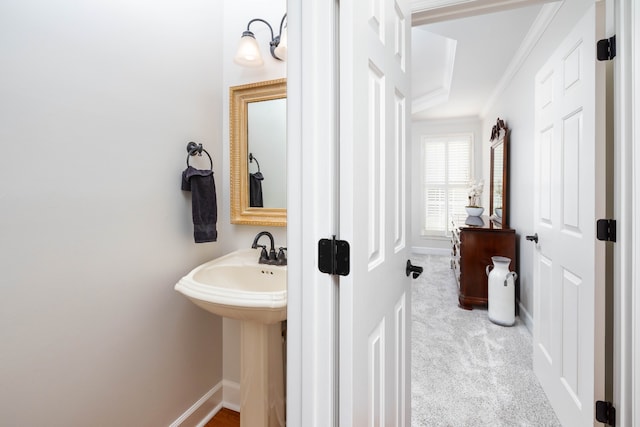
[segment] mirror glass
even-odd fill
[[[279,226],[286,226],[286,78],[237,86],[230,88],[230,126],[231,188],[231,222],[237,224],[245,224]]]
[[[254,207],[275,208],[286,208],[286,98],[248,103],[248,127],[249,177],[250,206]],[[260,188],[262,196],[260,198]],[[263,203],[259,203],[261,198]]]
[[[493,189],[492,193],[493,197],[493,214],[495,214],[497,209],[501,209],[503,204],[502,201],[503,173],[503,163],[500,161],[495,161],[494,159],[493,166],[492,178],[493,182]],[[503,159],[504,145],[501,141],[493,147],[493,155],[495,159]]]
[[[494,220],[501,223],[503,227],[508,227],[508,144],[509,130],[503,120],[498,119],[496,125],[492,128],[491,139],[492,143],[491,148],[490,192],[490,212]]]

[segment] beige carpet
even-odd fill
[[[429,255],[414,255],[411,262],[424,267],[424,274],[413,283],[412,306],[412,423],[412,427],[461,426],[489,426],[493,427],[536,426],[560,426],[532,370],[532,336],[518,318],[515,327],[504,327],[493,324],[488,320],[486,309],[463,310],[457,307],[457,287],[450,269],[448,257]]]

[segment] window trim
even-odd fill
[[[426,207],[425,176],[426,168],[424,160],[427,141],[447,141],[464,138],[468,139],[469,147],[469,181],[473,180],[475,176],[475,132],[454,132],[446,133],[428,134],[424,134],[420,135],[420,148],[421,152],[420,163],[420,182],[421,202],[420,213],[421,217],[420,228],[420,233],[423,238],[434,239],[445,239],[451,237],[451,231],[448,224],[451,214],[447,201],[446,210],[446,214],[447,218],[444,225],[444,230],[428,230],[425,228],[426,216]],[[445,186],[448,186],[448,182]]]

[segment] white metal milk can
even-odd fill
[[[486,266],[486,273],[488,277],[488,317],[494,323],[504,326],[512,326],[515,322],[515,282],[518,274],[509,270],[511,259],[500,256],[492,256],[493,270],[491,265]]]

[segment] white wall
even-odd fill
[[[227,202],[221,139],[223,94],[222,81],[221,6],[218,2],[195,0],[85,2],[80,0],[5,0],[0,5],[0,272],[0,425],[119,426],[167,426],[222,379],[221,341],[222,320],[201,310],[172,289],[178,279],[195,266],[221,253],[221,247],[233,237],[228,227],[221,227],[219,243],[193,244],[190,198],[180,190],[180,175],[185,166],[187,141],[201,141],[213,156],[220,199]]]
[[[509,194],[510,226],[515,229],[518,236],[517,245],[517,254],[519,262],[520,316],[531,330],[533,319],[533,289],[532,285],[533,245],[524,239],[525,235],[532,234],[536,231],[533,227],[533,203],[534,113],[534,79],[536,73],[559,42],[570,30],[593,1],[589,0],[566,0],[545,33],[541,38],[520,70],[486,115],[483,124],[483,135],[489,135],[497,117],[504,119],[511,130],[510,143],[510,190]],[[484,157],[482,164],[489,165],[489,149],[483,151]],[[485,182],[489,182],[489,171],[488,166],[485,169]]]
[[[233,61],[242,32],[246,30],[248,22],[254,18],[261,18],[269,22],[277,35],[281,20],[286,11],[286,0],[263,2],[255,0],[236,0],[225,4],[223,23],[224,44],[223,53],[219,58],[223,71],[223,116],[222,135],[225,171],[223,183],[225,189],[230,188],[229,173],[229,105],[228,101],[229,87],[244,84],[286,77],[286,62],[278,61],[271,57],[268,48],[270,33],[267,26],[259,22],[252,24],[251,29],[257,39],[265,64],[258,68],[247,68],[236,65]],[[250,247],[255,235],[262,230],[270,231],[274,236],[277,246],[286,246],[286,227],[271,227],[244,225],[230,225],[230,211],[226,208],[220,220],[225,226],[232,238],[224,243],[225,252],[229,252],[236,249]],[[223,319],[224,349],[223,374],[225,380],[240,384],[240,322],[230,319]],[[224,206],[228,207],[230,203],[229,193],[225,193]]]
[[[474,158],[472,176],[477,180],[483,179],[482,153],[489,149],[487,145],[488,137],[483,138],[482,129],[482,121],[478,118],[460,118],[454,119],[419,121],[412,122],[412,221],[412,246],[414,251],[443,251],[449,254],[451,247],[450,240],[445,238],[430,238],[422,235],[422,230],[424,195],[422,191],[423,175],[423,169],[421,163],[422,152],[421,145],[421,140],[423,136],[451,134],[472,134],[474,143],[473,150]],[[483,195],[487,198],[482,204],[488,208],[488,180],[485,179],[485,191]]]

